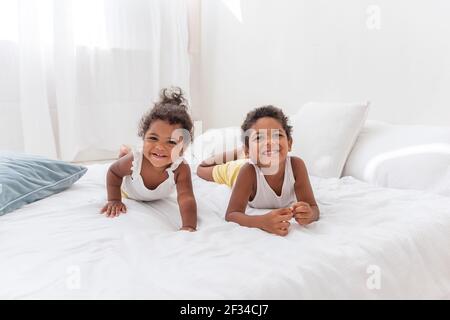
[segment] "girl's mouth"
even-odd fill
[[[167,156],[163,154],[154,152],[153,153],[152,151],[151,156],[157,159],[162,159],[167,158]]]

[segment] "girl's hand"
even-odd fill
[[[120,213],[126,213],[127,209],[124,203],[121,201],[113,200],[115,201],[108,201],[106,205],[101,209],[101,213],[105,213],[106,217],[114,218],[120,215]]]
[[[292,211],[294,215],[294,217],[298,224],[302,225],[303,226],[307,225],[315,221],[314,217],[314,213],[311,207],[308,203],[304,202],[296,202],[292,207]]]
[[[180,228],[180,231],[184,231],[195,232],[196,230],[196,229],[190,226],[184,226]]]
[[[289,220],[293,217],[292,208],[281,208],[273,210],[266,214],[261,216],[261,220],[262,226],[260,228],[270,233],[276,234],[282,236],[286,236],[289,231],[290,224]]]

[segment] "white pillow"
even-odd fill
[[[310,102],[303,106],[297,113],[294,118],[293,143],[293,148],[292,153],[300,157],[304,160],[310,174],[315,176],[328,178],[333,177],[340,177],[348,155],[366,119],[369,108],[369,103],[352,104],[336,103],[326,103]]]
[[[442,127],[403,125],[395,125],[369,120],[361,132],[354,147],[349,156],[343,174],[381,186],[394,188],[424,190],[450,195],[450,127]]]
[[[195,167],[203,160],[215,154],[220,153],[240,147],[243,145],[241,138],[241,131],[240,127],[224,127],[226,128],[214,129],[209,129],[195,139],[189,148],[186,150],[185,157],[188,163]]]

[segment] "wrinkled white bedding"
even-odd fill
[[[450,298],[450,198],[426,193],[377,188],[351,178],[337,179],[311,179],[322,213],[320,221],[304,228],[294,224],[289,235],[285,238],[272,235],[259,230],[240,227],[223,219],[230,191],[227,187],[206,182],[194,176],[194,184],[199,210],[199,231],[194,233],[177,231],[180,221],[175,198],[145,204],[129,200],[127,214],[115,219],[108,219],[98,213],[106,197],[104,182],[107,165],[93,165],[82,179],[68,190],[4,216],[0,217],[0,299],[19,299],[58,298],[63,299],[98,298],[207,299],[269,299],[342,298],[347,299]]]

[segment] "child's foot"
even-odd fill
[[[119,156],[118,157],[120,158],[126,155],[131,152],[131,148],[125,145],[122,145],[120,148],[119,152]]]

